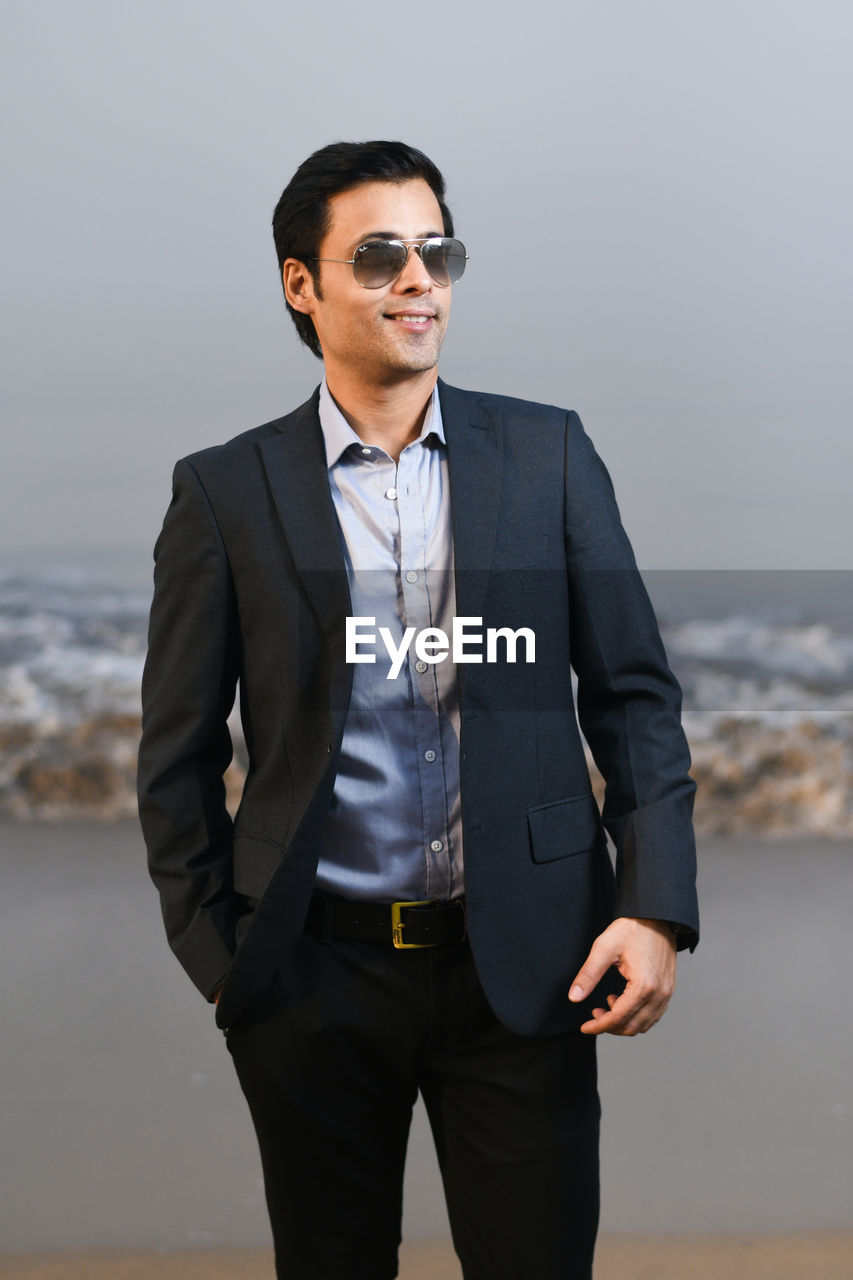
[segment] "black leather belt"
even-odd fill
[[[388,903],[363,902],[315,895],[312,899],[306,919],[304,931],[320,939],[336,937],[389,942],[397,949],[423,948],[462,942],[467,932],[464,902],[461,898],[450,901],[430,900]]]

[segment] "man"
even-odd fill
[[[698,940],[688,751],[679,724],[680,701],[604,470],[573,412],[454,389],[437,381],[437,363],[466,249],[455,238],[440,173],[423,154],[398,142],[327,146],[304,162],[282,195],[272,222],[287,303],[302,338],[324,362],[325,380],[309,402],[285,417],[180,462],[157,551],[140,761],[140,811],[169,940],[188,973],[217,1009],[259,1137],[279,1275],[298,1280],[387,1280],[397,1274],[402,1174],[412,1103],[420,1090],[432,1121],[456,1249],[467,1280],[589,1277],[598,1215],[596,1035],[645,1032],[662,1014],[673,988],[676,949]],[[232,824],[221,779],[232,752],[226,723],[238,679],[249,766],[242,802]],[[603,821],[618,850],[615,881],[573,711],[570,664],[577,671],[579,719],[607,784]]]

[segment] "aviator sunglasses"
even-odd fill
[[[355,279],[360,286],[370,289],[379,288],[392,282],[406,267],[410,247],[415,248],[432,280],[440,287],[445,287],[459,280],[463,274],[468,259],[464,244],[458,239],[443,237],[426,237],[409,240],[385,239],[370,240],[355,248],[353,259],[314,258],[310,261],[337,262],[352,265]]]

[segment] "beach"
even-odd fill
[[[0,824],[0,941],[4,978],[4,1050],[0,1094],[5,1174],[0,1209],[0,1278],[36,1280],[150,1276],[198,1278],[272,1274],[260,1171],[248,1114],[211,1012],[168,952],[138,830],[133,823],[9,823]],[[853,1096],[848,976],[853,960],[848,914],[853,894],[853,847],[846,843],[705,838],[699,850],[704,939],[694,956],[682,957],[674,1005],[652,1034],[632,1040],[607,1039],[600,1047],[603,1211],[596,1277],[843,1276],[853,1268]],[[413,1128],[405,1194],[403,1278],[458,1277],[426,1121],[419,1108]]]

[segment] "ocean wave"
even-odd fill
[[[781,676],[822,688],[835,688],[843,681],[848,682],[853,674],[853,636],[839,627],[823,623],[794,624],[736,615],[728,618],[690,621],[668,627],[666,633],[667,649],[675,662],[679,658],[729,670],[741,670],[768,677]]]

